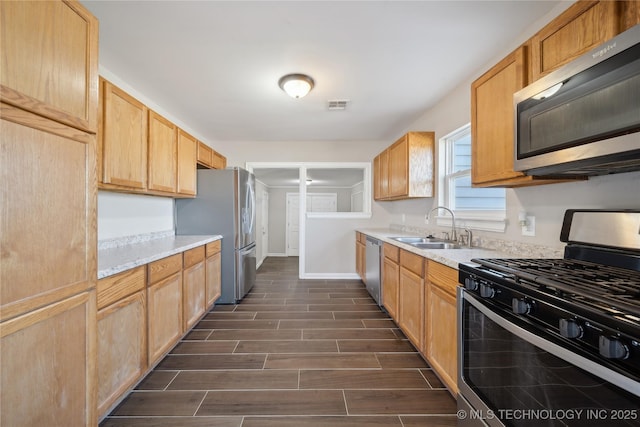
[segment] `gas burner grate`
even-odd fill
[[[544,292],[556,295],[568,300],[575,300],[588,305],[599,308],[616,315],[622,310],[636,317],[640,317],[640,272],[583,261],[562,259],[474,259],[473,261],[490,269],[503,273],[513,281],[517,283],[521,280],[526,280],[529,285],[534,285]]]

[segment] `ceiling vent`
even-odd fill
[[[328,100],[328,110],[345,110],[348,102],[350,101],[346,99],[335,99],[333,100]]]

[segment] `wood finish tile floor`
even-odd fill
[[[455,400],[386,313],[377,307],[360,281],[336,280],[298,280],[298,257],[267,258],[258,271],[256,285],[239,305],[216,305],[99,426],[104,427],[176,426],[185,427],[386,427],[456,426]]]

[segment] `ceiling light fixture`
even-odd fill
[[[291,74],[281,77],[278,83],[281,89],[290,96],[297,99],[306,96],[314,86],[314,80],[309,76],[302,74]]]

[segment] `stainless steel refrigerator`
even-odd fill
[[[193,199],[177,199],[175,212],[176,234],[183,235],[218,234],[223,236],[221,256],[222,282],[222,292],[218,303],[233,304],[242,299],[254,285],[256,272],[255,223],[256,219],[255,204],[255,179],[252,173],[240,168],[229,168],[224,170],[202,169],[197,170],[197,197]]]

